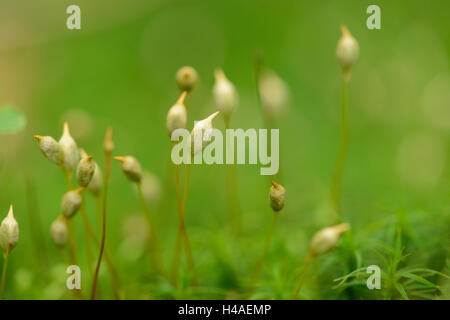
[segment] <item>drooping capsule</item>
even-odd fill
[[[50,136],[46,136],[34,135],[33,137],[38,141],[40,149],[47,159],[53,163],[54,163],[59,166],[63,165],[63,151],[60,145],[54,138]]]
[[[130,181],[139,183],[141,181],[142,177],[142,170],[141,166],[139,162],[135,157],[129,156],[126,156],[122,157],[116,157],[112,158],[120,162],[122,170],[126,176]]]
[[[74,216],[81,206],[82,202],[82,193],[84,189],[84,187],[80,187],[80,188],[66,192],[63,197],[62,199],[61,208],[61,213],[68,219],[69,219]]]
[[[50,233],[53,241],[58,247],[64,247],[67,242],[68,235],[68,231],[66,219],[62,216],[59,216],[51,225],[50,229]]]
[[[325,228],[317,232],[312,239],[310,245],[310,254],[314,257],[326,253],[335,247],[342,233],[347,232],[350,228],[350,224],[346,223],[341,224]]]
[[[272,208],[275,212],[278,212],[282,210],[285,204],[286,196],[286,192],[285,188],[281,185],[272,180],[272,182],[271,180],[272,185],[269,192],[270,204]]]
[[[81,159],[78,164],[76,172],[76,178],[77,184],[81,187],[87,187],[90,183],[94,174],[95,168],[95,163],[92,158],[92,156],[86,156]]]

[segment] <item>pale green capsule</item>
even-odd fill
[[[9,253],[17,244],[19,239],[19,227],[17,222],[14,217],[13,211],[13,207],[11,204],[7,217],[2,220],[0,227],[0,246],[3,250],[5,254]]]
[[[78,211],[82,203],[82,191],[84,190],[84,186],[74,190],[69,191],[63,196],[61,206],[61,212],[65,217],[69,219],[70,218]]]
[[[121,167],[126,176],[130,181],[139,183],[141,181],[142,177],[142,169],[140,164],[137,159],[131,156],[126,156],[122,157],[114,157],[113,159],[120,161]]]
[[[63,164],[63,151],[60,145],[55,139],[50,136],[46,136],[34,135],[34,138],[36,138],[39,144],[39,147],[42,152],[48,160],[60,166]]]

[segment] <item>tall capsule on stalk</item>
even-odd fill
[[[193,67],[189,66],[184,66],[179,69],[176,74],[176,82],[179,88],[183,91],[185,91],[190,92],[195,86],[198,80],[198,75],[196,71]]]
[[[212,124],[212,120],[219,114],[219,110],[206,118],[200,121],[196,122],[190,136],[191,144],[191,154],[195,154],[199,152],[210,142],[213,128]]]
[[[346,223],[342,223],[334,226],[324,228],[316,233],[312,239],[310,245],[309,252],[313,258],[314,257],[326,253],[335,247],[339,239],[342,234],[350,229],[350,224]]]
[[[63,163],[64,156],[63,155],[63,151],[60,145],[54,138],[50,136],[46,136],[34,135],[33,137],[38,141],[39,147],[42,152],[47,159],[51,162],[57,164],[55,165],[61,166]]]
[[[59,216],[51,225],[50,229],[50,233],[53,241],[58,247],[64,247],[67,242],[68,234],[68,230],[66,220],[63,216]]]
[[[64,157],[63,166],[65,170],[70,172],[76,167],[79,160],[79,153],[77,145],[70,133],[68,124],[66,121],[64,124],[63,134],[60,139],[59,143],[62,149]]]
[[[176,103],[169,109],[166,120],[166,127],[168,131],[169,137],[171,137],[174,130],[186,127],[187,119],[187,111],[184,105],[184,100],[188,92],[184,91],[180,96]]]
[[[337,58],[342,67],[345,72],[349,72],[357,60],[359,56],[359,46],[356,40],[351,34],[346,26],[342,24],[341,29],[342,35],[338,42],[337,46],[336,51]]]
[[[7,217],[3,219],[0,226],[0,246],[3,250],[5,255],[9,254],[10,251],[17,245],[19,238],[19,227],[13,213],[13,207],[11,204]]]
[[[285,110],[289,102],[290,96],[289,89],[285,81],[278,76],[275,72],[269,69],[263,69],[259,76],[258,87],[259,93],[261,100],[261,104],[264,112],[270,117],[274,117],[282,114]]]
[[[80,188],[66,192],[63,197],[62,199],[61,208],[61,213],[68,219],[69,219],[78,211],[81,206],[82,202],[82,193],[84,189],[84,187],[80,187]]]
[[[272,185],[269,192],[270,204],[272,208],[275,212],[278,212],[282,210],[285,204],[286,196],[286,192],[285,188],[281,185],[272,180],[272,182],[271,180]]]
[[[95,163],[92,158],[92,156],[85,156],[79,161],[76,172],[76,178],[77,184],[81,187],[87,187],[90,183],[94,174],[95,168]]]
[[[235,87],[232,82],[229,81],[222,70],[223,69],[216,69],[214,75],[215,73],[215,83],[213,89],[214,102],[217,108],[221,113],[224,118],[226,123],[228,124],[230,120],[232,114],[237,107],[238,101],[238,96]]]
[[[138,160],[135,158],[131,156],[126,156],[122,157],[115,157],[112,159],[119,161],[121,165],[122,170],[126,176],[130,181],[138,183],[141,181],[142,177],[142,169],[140,164]]]

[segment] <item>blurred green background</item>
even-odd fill
[[[257,100],[254,77],[254,55],[258,50],[264,54],[264,65],[276,71],[289,85],[291,99],[287,113],[276,121],[280,129],[281,173],[276,179],[287,188],[287,203],[279,218],[274,238],[254,295],[260,298],[290,298],[312,234],[329,224],[329,186],[338,143],[341,81],[341,70],[334,54],[342,23],[346,25],[360,44],[360,58],[354,69],[350,86],[350,142],[342,196],[343,220],[351,223],[362,267],[378,261],[373,249],[380,243],[392,244],[396,229],[401,228],[409,255],[404,263],[445,271],[448,266],[450,207],[450,75],[449,70],[450,30],[448,1],[268,1],[159,1],[133,0],[122,2],[77,0],[81,10],[82,30],[67,30],[65,9],[74,1],[0,0],[0,105],[13,105],[25,114],[28,126],[18,134],[0,135],[1,172],[0,210],[4,216],[11,202],[20,227],[20,242],[11,254],[5,297],[12,299],[51,299],[70,298],[64,287],[66,275],[60,254],[51,241],[48,231],[51,223],[59,214],[61,198],[66,188],[66,182],[60,170],[43,157],[32,134],[50,135],[58,139],[62,132],[62,122],[68,121],[76,141],[103,167],[102,142],[107,125],[114,127],[115,155],[134,155],[159,181],[159,190],[150,205],[165,269],[170,270],[178,222],[173,168],[169,160],[170,146],[165,125],[167,111],[180,95],[173,77],[180,66],[191,65],[199,72],[200,82],[187,100],[188,127],[215,111],[212,96],[213,70],[221,66],[238,91],[241,103],[231,122],[234,128],[261,128],[265,121]],[[140,236],[140,206],[135,188],[126,180],[117,162],[113,164],[108,206],[107,242],[119,272],[126,298],[226,298],[242,291],[242,282],[249,277],[268,233],[273,214],[268,204],[269,178],[260,175],[258,165],[236,166],[238,188],[243,224],[242,233],[236,235],[230,232],[225,185],[225,166],[192,166],[186,213],[186,223],[196,263],[197,287],[187,287],[188,271],[183,263],[183,286],[176,288],[150,270]],[[341,260],[338,251],[317,260],[305,284],[304,298],[328,299],[365,298],[374,297],[368,290],[332,290],[333,279],[352,271],[357,265]],[[381,30],[368,30],[366,9],[372,3],[381,7]],[[76,216],[78,254],[83,272],[86,268],[85,241],[81,217]],[[100,276],[102,298],[111,298],[106,268]],[[95,202],[88,196],[87,203],[91,223],[96,227]],[[87,271],[81,283],[87,294],[90,290],[91,278]],[[35,240],[40,231],[44,242]],[[225,128],[219,118],[215,126]]]

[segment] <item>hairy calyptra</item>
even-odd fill
[[[112,159],[119,161],[121,165],[122,170],[128,179],[133,182],[140,182],[142,178],[142,169],[140,164],[137,159],[131,156],[126,156],[122,157],[115,157]]]
[[[166,127],[168,131],[169,137],[171,137],[174,130],[186,127],[187,119],[187,111],[184,105],[184,100],[186,96],[187,92],[185,90],[181,95],[175,104],[169,109],[166,120]]]
[[[76,143],[70,133],[68,124],[66,121],[64,124],[63,134],[60,139],[59,143],[62,149],[64,156],[63,166],[66,171],[72,171],[76,166],[78,162],[79,158],[79,151]]]
[[[42,152],[49,161],[56,164],[56,165],[61,166],[63,163],[64,156],[63,155],[63,151],[60,145],[54,138],[50,136],[46,136],[34,135],[33,137],[38,141],[39,145],[39,147]]]
[[[67,242],[68,236],[68,231],[66,219],[65,220],[64,216],[59,216],[51,225],[50,230],[50,234],[54,243],[59,247],[64,247]]]
[[[17,222],[14,216],[13,210],[13,206],[11,204],[7,217],[3,219],[0,226],[0,247],[4,250],[5,255],[9,253],[17,244],[19,239],[19,227]]]
[[[65,217],[69,219],[78,211],[81,206],[82,202],[82,193],[84,189],[84,187],[80,187],[80,188],[66,192],[63,197],[62,199],[61,208],[61,212]]]
[[[272,182],[271,180],[272,185],[269,192],[270,204],[273,210],[277,212],[282,210],[285,204],[286,196],[286,192],[285,188],[281,185],[272,180]]]

